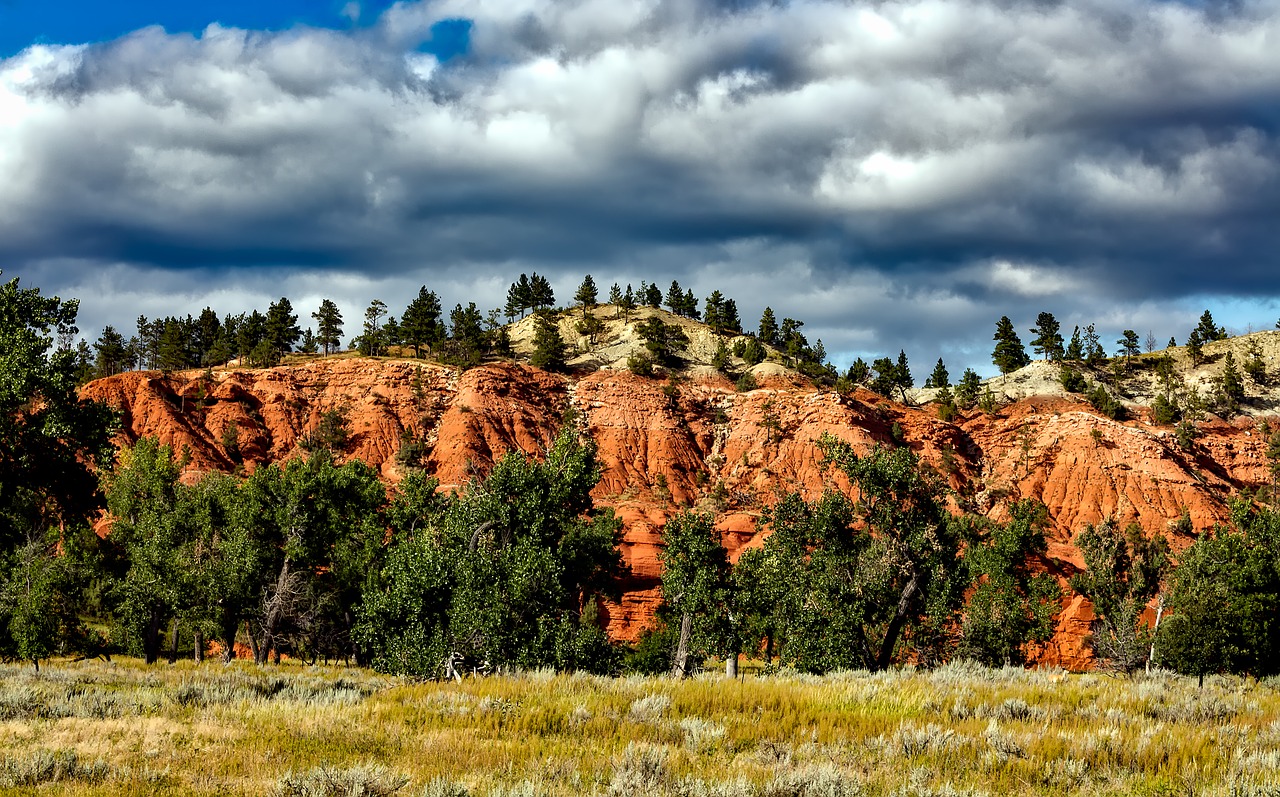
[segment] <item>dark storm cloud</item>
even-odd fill
[[[96,321],[168,290],[192,305],[222,301],[263,302],[289,286],[308,299],[331,293],[356,314],[364,302],[429,284],[454,300],[495,306],[513,274],[534,269],[552,276],[564,297],[587,270],[601,283],[679,280],[700,294],[727,289],[751,323],[765,304],[803,319],[833,354],[907,349],[983,362],[994,319],[1008,313],[1022,329],[1047,308],[1069,325],[1165,326],[1158,335],[1182,334],[1206,297],[1245,298],[1253,310],[1271,312],[1280,247],[1280,58],[1280,7],[1275,0],[1202,8],[1134,0],[1066,0],[1050,3],[979,0],[906,0],[890,3],[628,0],[443,0],[397,4],[369,28],[346,32],[300,28],[276,34],[211,27],[199,37],[145,29],[115,42],[79,47],[36,47],[0,64],[0,256],[9,272],[61,280],[52,290],[86,289],[85,311]],[[456,54],[441,65],[420,46],[458,20],[471,20]],[[94,296],[112,307],[91,315]]]

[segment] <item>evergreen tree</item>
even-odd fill
[[[193,355],[194,353],[193,364],[203,362],[207,354],[214,346],[222,331],[220,322],[217,313],[209,307],[205,307],[196,322],[194,328]]]
[[[323,299],[318,310],[311,315],[317,321],[317,340],[326,356],[340,349],[343,324],[342,316],[336,304],[328,299]]]
[[[853,384],[867,384],[871,376],[871,369],[861,357],[858,357],[850,367],[846,374],[846,378]]]
[[[315,355],[319,350],[319,346],[313,331],[309,326],[303,331],[302,340],[298,347],[298,351],[304,354]]]
[[[1010,373],[1029,364],[1030,360],[1012,323],[1007,316],[1002,316],[997,325],[994,337],[996,344],[993,354],[993,362],[1000,370],[1002,374]]]
[[[949,377],[949,373],[941,357],[939,357],[931,374],[924,387],[939,388],[950,386]]]
[[[624,292],[619,306],[622,312],[624,323],[629,323],[630,315],[636,308],[637,304],[636,295],[632,290],[632,286],[628,283]]]
[[[725,300],[722,310],[722,326],[726,330],[741,334],[742,328],[738,310],[735,300],[730,298]]]
[[[642,295],[644,304],[652,308],[658,308],[662,305],[663,298],[661,290],[654,284],[650,284],[645,287],[642,283],[641,295]]]
[[[706,298],[703,316],[704,323],[711,327],[716,334],[722,334],[726,328],[724,321],[724,298],[720,291],[716,290]]]
[[[1106,360],[1105,350],[1101,344],[1100,337],[1096,330],[1095,325],[1091,323],[1085,328],[1084,341],[1084,361],[1087,366],[1094,367],[1102,365]]]
[[[301,330],[297,323],[297,315],[293,313],[291,302],[282,296],[277,302],[273,302],[269,307],[265,322],[264,337],[273,352],[275,361],[292,349],[302,335]]]
[[[509,320],[518,315],[523,318],[527,310],[533,306],[533,287],[527,275],[522,272],[516,282],[512,283],[508,290],[505,308],[505,314]]]
[[[1202,342],[1210,342],[1220,340],[1225,340],[1228,336],[1225,328],[1216,325],[1210,311],[1206,309],[1203,313],[1195,330]]]
[[[903,403],[907,402],[907,391],[914,387],[914,381],[909,368],[907,357],[904,350],[900,350],[895,366],[894,372],[895,386],[899,389]]]
[[[1065,359],[1072,362],[1081,362],[1084,358],[1084,350],[1079,327],[1075,326],[1073,330],[1072,336],[1065,352]]]
[[[562,371],[566,368],[565,355],[566,347],[558,327],[550,313],[538,312],[535,318],[535,332],[533,340],[534,350],[530,359],[531,365],[551,371]]]
[[[529,280],[530,290],[530,307],[535,310],[553,307],[555,303],[554,292],[548,280],[534,272]]]
[[[692,289],[688,289],[685,294],[682,305],[683,316],[696,320],[701,319],[701,314],[698,309],[696,297],[694,295]]]
[[[689,339],[678,324],[666,324],[657,316],[653,316],[637,326],[636,331],[645,341],[646,348],[656,362],[668,367],[678,367],[682,362],[682,355],[689,343]]]
[[[366,310],[363,330],[358,342],[358,349],[364,356],[380,356],[385,350],[385,343],[382,320],[387,314],[387,305],[379,299],[373,299]]]
[[[609,304],[613,305],[615,309],[615,319],[621,314],[624,297],[620,286],[616,282],[611,285],[609,295]]]
[[[1224,357],[1223,368],[1219,381],[1220,388],[1227,409],[1233,411],[1238,408],[1238,404],[1245,399],[1245,393],[1243,381],[1234,359],[1233,353],[1229,350]]]
[[[677,280],[673,280],[666,294],[665,303],[670,312],[676,315],[683,315],[683,310],[685,306],[684,297],[685,295]]]
[[[442,309],[438,296],[424,286],[420,287],[417,297],[411,301],[405,310],[399,326],[400,336],[404,344],[413,348],[415,357],[421,358],[423,347],[437,348],[446,338],[445,328],[441,319]]]
[[[1189,334],[1186,347],[1188,355],[1193,366],[1199,365],[1203,358],[1203,341],[1197,328]]]
[[[766,307],[763,312],[759,324],[758,337],[761,342],[767,345],[776,346],[778,342],[778,336],[779,328],[774,313],[770,307]]]
[[[1040,312],[1037,318],[1036,326],[1030,330],[1036,337],[1029,342],[1034,352],[1044,355],[1045,359],[1054,362],[1062,359],[1064,354],[1062,337],[1060,333],[1060,325],[1052,313],[1046,312]]]
[[[1122,337],[1116,341],[1120,348],[1117,354],[1124,357],[1127,366],[1131,358],[1140,354],[1140,344],[1138,334],[1133,330],[1126,329],[1122,333]]]
[[[127,344],[122,335],[119,334],[113,326],[107,325],[93,348],[97,351],[96,364],[96,371],[98,376],[103,377],[123,372],[127,354],[126,348]]]
[[[574,300],[582,307],[583,317],[585,318],[587,310],[597,304],[598,291],[593,279],[590,274],[587,274],[575,294]]]
[[[484,319],[474,302],[469,302],[465,308],[459,303],[450,313],[451,336],[445,345],[445,360],[449,363],[465,369],[479,364],[488,349],[489,340],[484,328]]]
[[[966,368],[957,387],[955,396],[957,404],[964,409],[970,408],[977,402],[981,389],[981,379],[972,369]]]

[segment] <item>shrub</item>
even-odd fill
[[[736,383],[735,388],[737,392],[748,392],[758,388],[758,384],[753,375],[749,372],[744,372],[739,378]]]
[[[654,377],[654,361],[646,354],[638,353],[628,357],[627,362],[627,366],[630,372],[638,376],[649,378]]]
[[[301,774],[288,773],[282,777],[275,790],[276,797],[384,797],[395,793],[408,784],[408,778],[390,772],[380,764],[354,766],[340,769],[322,766]]]

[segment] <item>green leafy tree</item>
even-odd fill
[[[0,284],[0,578],[5,594],[4,629],[0,631],[0,646],[21,659],[37,660],[68,643],[58,607],[74,603],[74,583],[63,578],[67,564],[56,559],[58,547],[69,547],[88,532],[88,523],[104,504],[94,469],[106,467],[115,455],[109,440],[117,425],[117,414],[106,405],[80,399],[76,391],[79,369],[75,350],[54,347],[54,336],[75,327],[78,302],[40,296],[39,289],[23,289],[15,279]]]
[[[1168,544],[1163,536],[1147,537],[1135,522],[1122,531],[1111,519],[1096,525],[1088,525],[1073,541],[1084,557],[1085,571],[1071,578],[1071,587],[1093,603],[1095,618],[1091,630],[1090,642],[1096,657],[1109,667],[1125,672],[1132,672],[1149,662],[1154,633],[1139,621],[1148,602],[1157,596],[1170,563]]]
[[[613,671],[617,660],[596,620],[598,600],[616,595],[617,579],[625,572],[618,549],[621,525],[609,510],[596,510],[589,492],[601,478],[592,445],[580,441],[571,424],[565,426],[542,462],[519,452],[507,453],[485,478],[471,482],[459,497],[442,503],[427,483],[410,481],[389,511],[393,536],[387,562],[375,586],[364,593],[358,637],[370,651],[375,668],[440,678],[461,672],[464,667],[554,667],[567,670]]]
[[[1273,510],[1238,502],[1232,508],[1232,526],[1218,528],[1206,534],[1185,552],[1170,578],[1168,608],[1171,614],[1160,626],[1157,647],[1160,662],[1186,674],[1202,677],[1215,672],[1247,673],[1261,678],[1280,672],[1280,566],[1280,519]]]
[[[733,626],[734,583],[727,555],[709,515],[686,512],[673,517],[665,524],[662,531],[663,547],[659,555],[663,567],[662,584],[663,608],[659,611],[677,631],[671,670],[673,677],[689,677],[693,663],[712,655],[737,658],[738,642]]]
[[[782,498],[764,519],[774,530],[759,553],[745,554],[740,565],[757,580],[743,600],[763,615],[751,619],[752,627],[764,629],[779,642],[782,660],[806,672],[823,672],[839,668],[880,670],[890,666],[905,639],[922,661],[936,661],[948,628],[963,599],[964,581],[958,567],[960,537],[944,503],[942,486],[925,472],[909,448],[878,449],[858,457],[849,445],[827,438],[822,444],[828,458],[858,489],[859,499],[856,505],[839,493],[829,492],[812,504],[793,494]]]
[[[966,606],[956,656],[975,660],[991,666],[1023,665],[1028,658],[1028,643],[1044,643],[1051,637],[1061,591],[1050,574],[1033,574],[1030,565],[1033,558],[1044,554],[1047,548],[1044,532],[1049,516],[1044,504],[1028,499],[1013,504],[1010,508],[1010,520],[1004,525],[976,519],[970,528],[963,562],[973,585]]]
[[[1042,355],[1051,362],[1063,359],[1064,354],[1063,339],[1060,333],[1060,324],[1051,312],[1040,312],[1037,318],[1036,326],[1030,330],[1036,337],[1031,340],[1030,344],[1034,352]]]
[[[994,337],[996,344],[993,354],[993,362],[1000,370],[1002,374],[1006,374],[1028,365],[1030,360],[1026,353],[1010,319],[1006,316],[1002,316],[997,325]]]

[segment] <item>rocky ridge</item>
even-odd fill
[[[605,367],[577,376],[557,375],[505,361],[463,371],[415,360],[333,357],[267,369],[217,369],[169,374],[133,371],[86,385],[82,395],[118,406],[124,414],[123,445],[150,434],[187,456],[189,472],[246,469],[299,454],[299,443],[330,409],[347,413],[350,433],[344,457],[364,459],[394,485],[406,472],[397,455],[411,438],[421,442],[422,466],[446,487],[461,485],[511,449],[538,452],[548,445],[569,408],[598,447],[603,476],[594,493],[599,503],[615,508],[626,525],[622,552],[631,569],[621,603],[605,607],[609,630],[616,639],[634,639],[649,625],[658,600],[660,529],[666,518],[687,505],[713,511],[731,557],[762,542],[759,513],[785,491],[798,490],[811,498],[830,488],[849,490],[849,485],[823,467],[817,441],[828,433],[862,448],[902,441],[942,472],[973,509],[1000,519],[1010,499],[1033,497],[1046,503],[1053,523],[1045,569],[1063,579],[1083,564],[1071,539],[1084,525],[1110,517],[1169,535],[1176,551],[1192,542],[1170,526],[1185,510],[1198,530],[1225,518],[1233,492],[1270,482],[1265,437],[1250,418],[1205,421],[1191,449],[1180,447],[1171,428],[1155,425],[1141,408],[1124,424],[1102,416],[1077,398],[1063,395],[1028,395],[989,414],[973,409],[943,423],[932,406],[906,406],[861,389],[848,396],[813,387],[791,376],[764,379],[762,388],[738,394],[726,378],[706,373],[676,385]],[[1068,595],[1053,639],[1040,661],[1079,669],[1089,664],[1083,637],[1092,614],[1086,601]]]

